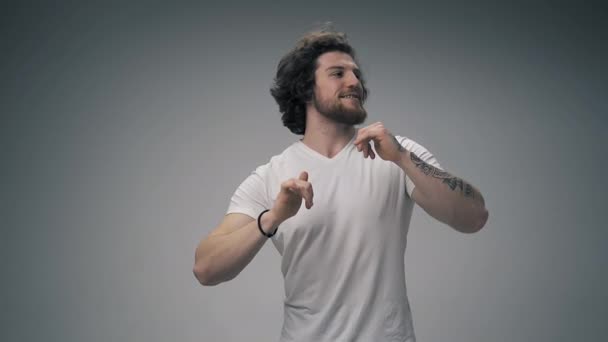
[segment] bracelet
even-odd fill
[[[262,211],[258,217],[257,223],[258,221],[258,227],[261,233],[265,236],[269,238],[275,235],[278,229],[278,227],[271,233],[267,233],[262,229],[261,224],[261,218],[263,214],[269,211],[269,209],[265,209],[267,210]]]

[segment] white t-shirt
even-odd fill
[[[283,182],[291,178],[297,178],[302,171],[307,171],[314,195],[313,206],[309,211],[303,204],[297,214],[282,223],[271,240],[282,257],[281,267],[284,278],[285,297],[284,302],[284,320],[280,341],[415,341],[405,282],[404,259],[408,230],[414,203],[410,197],[415,185],[400,167],[377,156],[374,160],[364,157],[353,144],[354,138],[334,158],[328,158],[313,150],[299,140],[258,168],[242,182],[232,197],[227,213],[244,213],[255,219],[263,210],[271,208]],[[441,168],[431,153],[420,145],[408,138],[396,136],[398,141],[428,164]]]

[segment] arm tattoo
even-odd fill
[[[448,185],[449,188],[453,191],[457,189],[466,197],[474,198],[474,192],[472,186],[461,179],[451,175],[447,172],[438,169],[428,164],[423,161],[417,156],[414,153],[410,152],[411,159],[415,166],[421,170],[425,175],[429,175],[435,178],[441,179],[443,183]]]

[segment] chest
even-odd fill
[[[392,163],[381,160],[364,159],[333,165],[320,165],[300,163],[290,163],[273,171],[276,182],[269,182],[269,196],[272,204],[279,192],[281,183],[296,176],[303,171],[307,171],[314,195],[313,200],[314,204],[311,209],[306,209],[303,203],[298,213],[283,223],[280,230],[282,240],[304,241],[308,239],[323,237],[329,239],[336,236],[341,237],[345,236],[366,238],[365,234],[372,234],[379,222],[397,222],[406,197],[404,172]]]

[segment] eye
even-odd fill
[[[342,71],[339,71],[335,72],[331,74],[332,76],[341,77],[343,76],[343,72]]]

